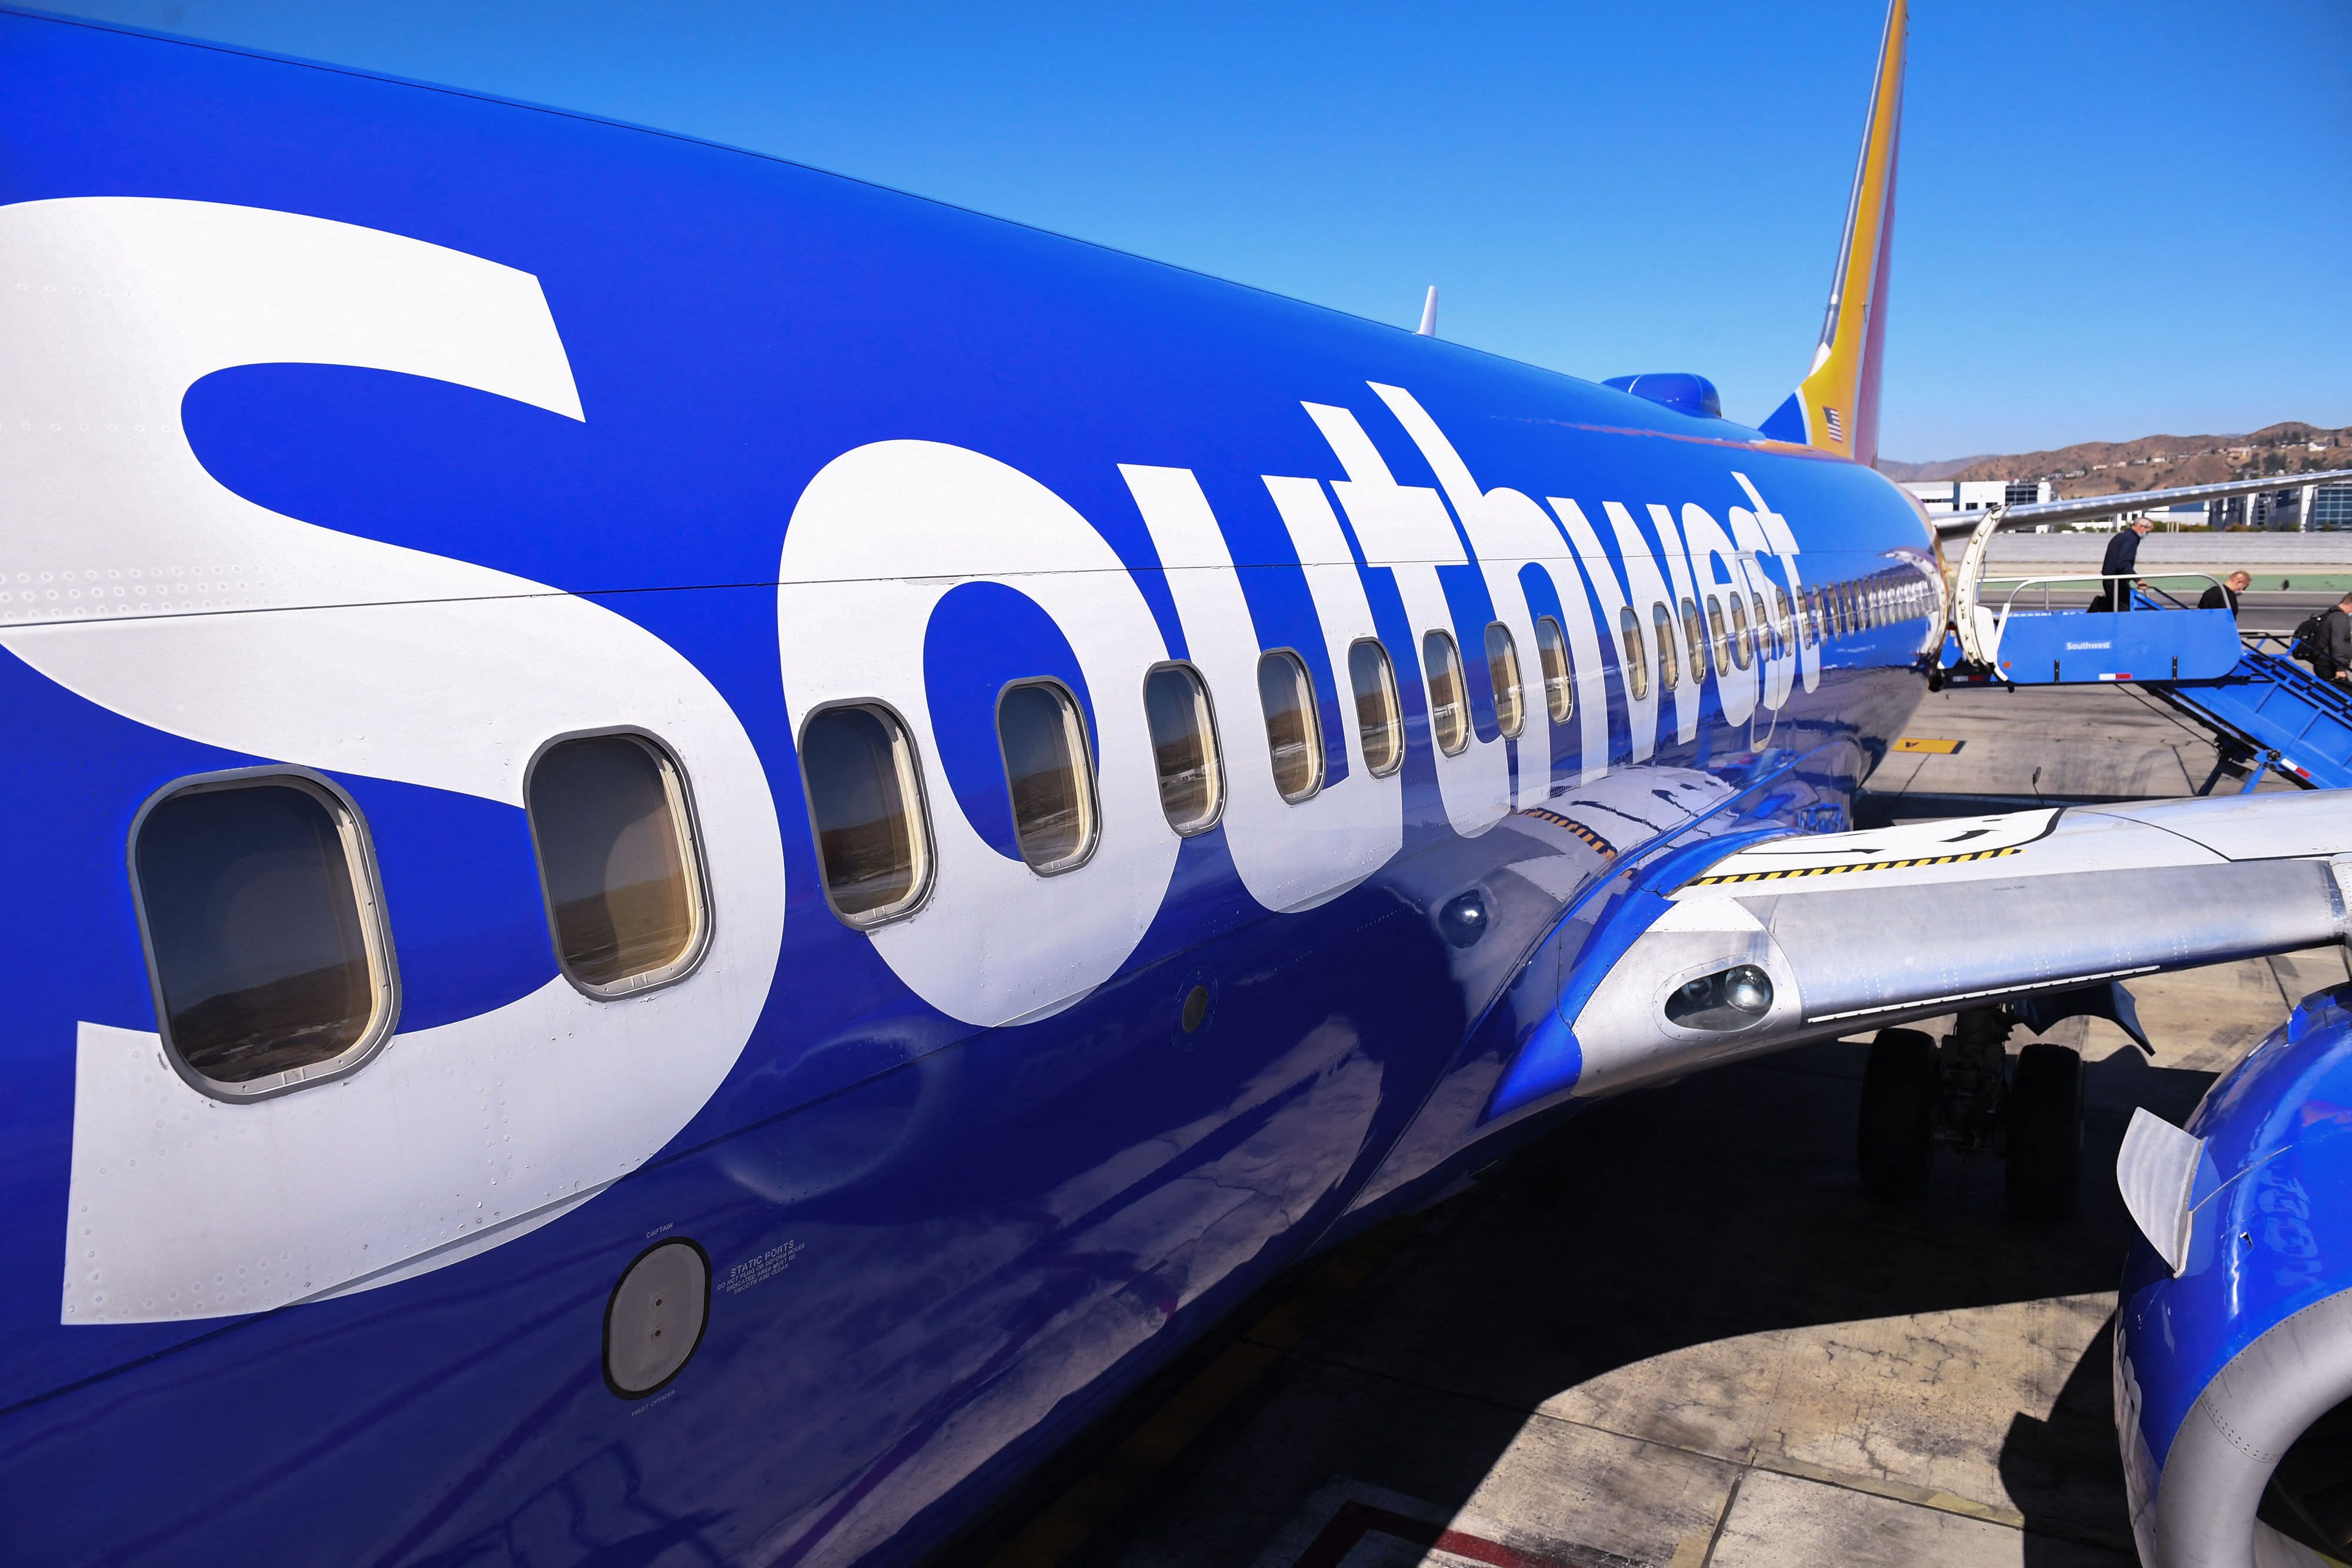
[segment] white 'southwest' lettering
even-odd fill
[[[1199,668],[1213,695],[1224,743],[1226,804],[1221,824],[1238,874],[1253,899],[1269,909],[1286,912],[1313,907],[1354,887],[1396,853],[1402,844],[1402,779],[1396,771],[1376,779],[1366,764],[1360,728],[1345,716],[1336,727],[1344,737],[1349,775],[1302,802],[1283,800],[1263,751],[1265,730],[1255,674],[1262,648],[1223,535],[1192,473],[1186,469],[1125,465],[1119,466],[1164,567],[1191,660]],[[1317,480],[1268,476],[1265,481],[1301,560],[1344,711],[1349,707],[1349,644],[1377,634],[1361,580],[1336,517]]]
[[[1429,487],[1400,486],[1353,414],[1346,409],[1307,402],[1304,404],[1349,477],[1332,483],[1369,568],[1390,570],[1412,626],[1412,646],[1391,650],[1401,678],[1422,666],[1421,641],[1433,631],[1457,633],[1437,568],[1471,562],[1442,499]],[[1500,821],[1512,809],[1508,758],[1502,741],[1481,741],[1474,734],[1462,752],[1450,757],[1433,744],[1430,749],[1449,824],[1462,837],[1476,836]],[[1465,660],[1478,655],[1475,645],[1459,650]],[[1422,684],[1425,706],[1428,693],[1424,670]]]

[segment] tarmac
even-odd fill
[[[2153,1061],[2104,1021],[2071,1020],[2048,1035],[2084,1052],[2088,1101],[2084,1184],[2075,1218],[2058,1228],[2027,1229],[2006,1217],[2001,1164],[1941,1153],[1925,1201],[1886,1204],[1860,1190],[1853,1150],[1865,1039],[1808,1047],[1601,1106],[1432,1209],[1342,1247],[1269,1290],[1103,1424],[947,1559],[996,1568],[1813,1568],[1819,1564],[2108,1568],[2135,1562],[2112,1424],[2111,1317],[2131,1228],[2112,1178],[2117,1146],[2135,1105],[2182,1121],[2217,1074],[2284,1019],[2298,998],[2352,977],[2339,948],[2134,981]],[[2063,800],[2189,795],[2213,766],[2212,745],[2126,687],[1949,691],[1927,699],[1908,733],[1962,743],[1957,751],[1890,757],[1865,801],[1878,821]]]
[[[2127,685],[1957,687],[1926,696],[1911,722],[1907,738],[1958,742],[1958,751],[1890,754],[1871,779],[1858,812],[1866,827],[1901,820],[2063,803],[2182,797],[2199,793],[2220,759],[2211,736],[2146,692]],[[2243,775],[2223,774],[2212,792],[2231,793],[2243,787]],[[2263,791],[2299,788],[2268,773],[2256,787]]]

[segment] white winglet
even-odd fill
[[[1438,292],[1436,285],[1431,285],[1428,289],[1420,324],[1416,330],[1418,335],[1434,337]]]
[[[2178,1276],[2188,1258],[2190,1231],[2190,1197],[2204,1143],[2143,1108],[2136,1108],[2118,1156],[2116,1176],[2127,1209],[2147,1239]]]

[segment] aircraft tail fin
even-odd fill
[[[1760,427],[1766,435],[1836,453],[1868,465],[1876,457],[1882,355],[1889,278],[1907,29],[1907,0],[1891,0],[1861,152],[1821,337],[1809,371],[1794,392]]]

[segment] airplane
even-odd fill
[[[1875,1032],[1858,1141],[1874,1186],[1915,1190],[1935,1115],[1973,1092],[2001,1128],[2020,1212],[2063,1214],[2080,1178],[2080,1059],[2001,1042],[2017,1022],[2123,1010],[2122,980],[2345,938],[2352,805],[2324,792],[2057,810],[1856,831],[1853,800],[1936,674],[1952,609],[1937,528],[1874,458],[1908,7],[1893,0],[1820,345],[1797,391],[1756,429],[1686,373],[1597,384],[765,157],[581,115],[79,21],[2,13],[0,685],[8,716],[0,945],[23,969],[1,999],[0,1507],[13,1562],[68,1563],[908,1563],[934,1550],[1254,1291],[1617,1094],[1802,1041]],[[2343,997],[2324,993],[2246,1061],[2188,1128],[2135,1132],[2125,1185],[2179,1262],[2137,1254],[2116,1343],[2137,1529],[2149,1563],[2295,1562],[2266,1464],[2352,1388],[2337,1314]],[[2289,1511],[2342,1495],[2325,1463]],[[1957,1012],[1951,1042],[1901,1026]]]

